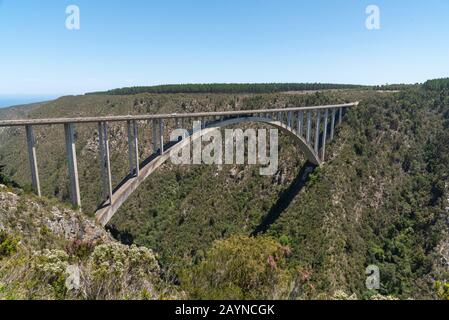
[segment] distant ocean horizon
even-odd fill
[[[10,95],[0,95],[0,108],[5,108],[20,105],[35,103],[47,101],[56,99],[59,95],[14,95],[16,96]]]

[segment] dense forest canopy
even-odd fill
[[[430,80],[424,83],[424,88],[428,90],[432,90],[436,91],[445,90],[449,89],[449,78],[440,78],[442,79],[438,79]]]
[[[270,93],[296,91],[315,90],[348,89],[363,88],[364,86],[348,84],[305,83],[265,83],[253,84],[245,83],[239,84],[235,83],[233,84],[217,83],[215,84],[176,84],[152,86],[144,86],[115,89],[103,92],[95,92],[90,94],[126,95],[132,94],[149,93],[169,94],[170,93]]]
[[[151,86],[143,86],[129,87],[114,89],[102,92],[96,92],[88,93],[88,95],[128,95],[145,93],[162,94],[187,93],[218,93],[227,94],[250,93],[274,93],[283,92],[306,91],[331,90],[354,89],[394,91],[404,90],[420,86],[420,84],[389,84],[372,86],[349,84],[315,83],[258,83],[254,84],[246,83],[215,83],[213,84],[174,84]]]

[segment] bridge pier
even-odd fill
[[[140,175],[139,174],[140,168],[139,149],[138,142],[138,126],[137,121],[133,121],[133,125],[134,149],[134,153],[135,157],[134,158],[135,162],[135,166],[136,176]]]
[[[175,118],[174,121],[175,128],[177,129],[182,128],[180,126],[180,122],[179,118]]]
[[[159,127],[160,141],[159,139],[160,145],[160,154],[162,155],[164,152],[164,126],[163,119],[160,119],[159,122]]]
[[[182,135],[182,139],[183,141],[186,137],[186,135],[185,131],[186,133],[185,129],[186,131],[185,122],[185,118],[181,118],[181,127],[184,131]]]
[[[103,122],[99,122],[98,124],[99,142],[99,150],[100,156],[99,160],[100,164],[101,182],[102,188],[102,196],[103,198],[107,197],[106,188],[106,180],[105,159],[105,154],[104,135]]]
[[[302,137],[303,135],[303,129],[304,113],[301,111],[299,111],[297,117],[297,131],[299,136]]]
[[[33,133],[33,128],[31,125],[27,125],[26,128],[26,133],[28,150],[30,169],[31,171],[32,185],[34,192],[38,195],[36,196],[41,197],[41,193],[39,177],[37,162],[36,152],[35,141]]]
[[[321,112],[318,110],[317,109],[316,116],[316,123],[315,140],[314,146],[315,150],[315,153],[318,154],[319,150],[319,139],[320,135],[321,117]]]
[[[127,121],[128,141],[128,152],[129,160],[130,174],[131,176],[136,175],[136,177],[139,173],[140,168],[139,167],[139,162],[138,139],[138,130],[137,123],[134,119],[134,121]]]
[[[309,112],[307,112],[307,135],[306,139],[307,143],[311,144],[311,140],[312,122],[312,114],[309,110]]]
[[[70,180],[70,195],[72,204],[77,207],[81,208],[81,202],[78,173],[77,162],[76,150],[74,128],[74,123],[64,123],[65,139],[66,147],[68,163],[69,174]]]
[[[292,111],[289,111],[288,114],[288,127],[291,128],[292,128]]]
[[[152,128],[152,147],[153,153],[157,153],[158,150],[157,145],[158,138],[157,137],[157,120],[153,118],[151,126]]]
[[[181,125],[181,119],[179,118],[175,118],[174,122],[175,124],[175,129],[183,129],[183,125]],[[178,138],[178,142],[184,139],[184,135],[183,135],[179,137]]]
[[[335,107],[333,110],[332,108],[331,122],[331,126],[330,139],[332,140],[334,139],[335,125],[336,116],[336,112]]]
[[[341,106],[339,109],[339,117],[338,124],[340,125],[342,123],[343,109]]]
[[[200,119],[201,123],[201,129],[204,129],[206,125],[205,124],[205,117],[201,117]]]
[[[325,160],[326,143],[327,137],[327,129],[328,123],[329,111],[327,108],[325,111],[324,120],[324,124],[322,140],[322,148],[321,161],[324,162]]]
[[[99,125],[99,135],[100,155],[100,159],[102,180],[103,196],[108,199],[111,207],[113,203],[112,201],[113,197],[112,180],[111,175],[110,156],[109,141],[108,130],[108,126],[107,122],[101,122],[97,125]]]

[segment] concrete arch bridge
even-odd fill
[[[325,159],[326,142],[334,137],[335,127],[342,122],[346,109],[357,106],[358,102],[345,104],[275,109],[196,113],[117,116],[99,117],[10,120],[0,121],[0,127],[25,127],[31,173],[32,186],[37,195],[41,195],[38,165],[35,140],[33,134],[34,126],[57,125],[64,125],[66,151],[69,171],[70,185],[70,197],[73,205],[81,208],[81,202],[75,140],[75,127],[88,123],[98,123],[100,161],[104,201],[96,212],[96,219],[104,227],[130,195],[159,167],[170,158],[171,154],[177,153],[192,142],[213,131],[233,125],[253,122],[266,124],[276,128],[289,135],[311,163],[319,166],[323,164]],[[128,131],[129,174],[116,188],[112,187],[108,124],[118,122],[126,123]],[[147,159],[139,160],[138,141],[138,121],[145,121],[152,129],[152,154]],[[197,120],[202,120],[202,129],[196,132],[191,131],[176,142],[164,143],[164,131],[169,120],[174,122],[176,128],[192,127],[192,123]]]

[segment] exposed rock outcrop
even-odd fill
[[[15,192],[3,185],[0,185],[0,229],[17,233],[25,239],[33,239],[37,233],[47,232],[56,237],[69,241],[102,242],[102,243],[112,241],[112,237],[100,226],[96,225],[93,221],[87,218],[81,213],[68,208],[52,204],[50,200],[42,199],[38,199],[28,195],[20,195],[22,192]]]

